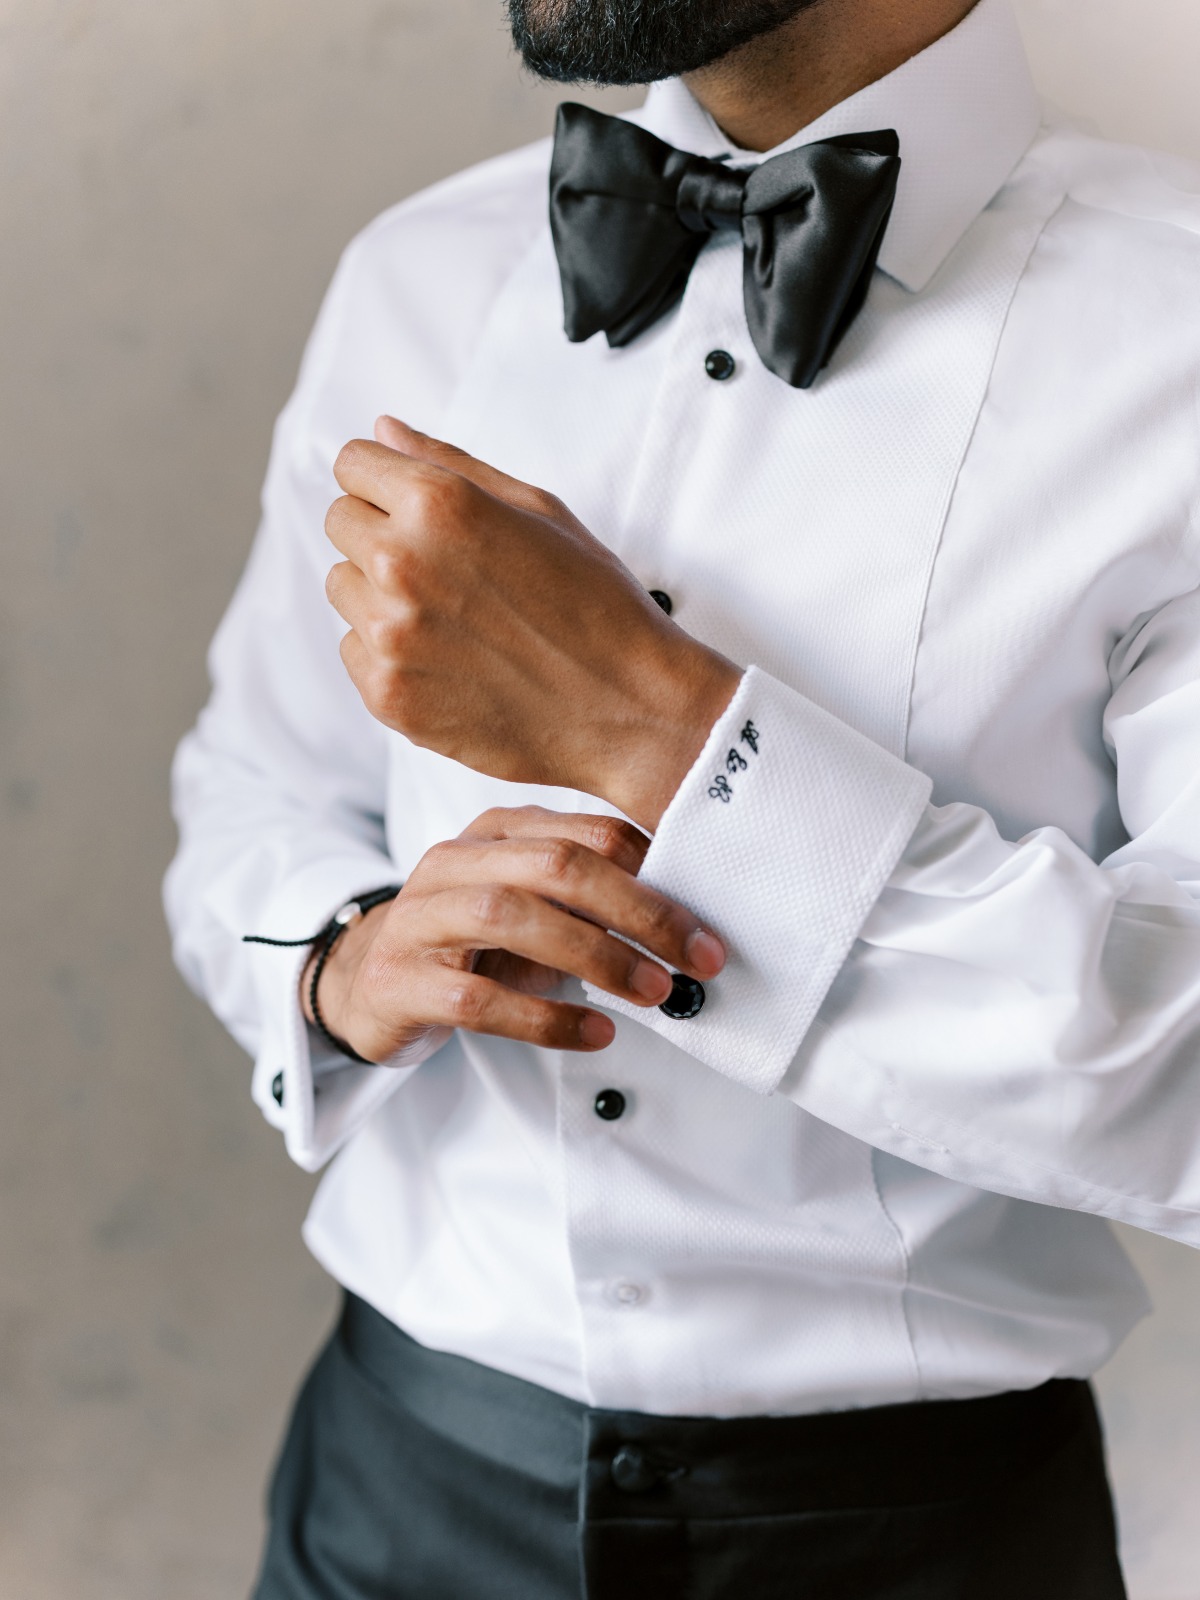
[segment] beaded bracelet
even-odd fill
[[[317,952],[308,987],[308,998],[315,1028],[328,1044],[347,1058],[359,1064],[374,1065],[329,1029],[322,1015],[317,994],[320,978],[331,953],[338,940],[348,927],[372,909],[396,898],[403,885],[389,885],[360,896],[341,907],[315,935],[298,939],[284,940],[245,934],[242,942],[289,948],[311,945]]]

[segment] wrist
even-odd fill
[[[389,909],[390,900],[369,908],[347,925],[328,952],[322,964],[317,983],[317,1003],[324,1026],[339,1039],[348,1040],[352,995],[356,976],[366,953],[377,934],[380,922]],[[313,1007],[313,976],[322,951],[319,944],[311,952],[300,978],[300,1000],[303,1014],[309,1026],[318,1027]]]
[[[647,697],[645,710],[617,758],[614,774],[600,793],[646,831],[655,832],[667,807],[703,749],[712,729],[734,698],[744,670],[716,652],[689,639],[687,652],[681,652],[666,669],[652,676],[655,691]]]

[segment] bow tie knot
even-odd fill
[[[685,228],[694,233],[741,232],[743,209],[748,173],[701,157],[691,157],[686,163],[675,198],[676,215]]]
[[[743,242],[743,289],[748,331],[766,367],[792,386],[808,389],[825,366],[864,303],[892,208],[900,166],[898,138],[893,130],[836,137],[791,150],[744,170],[676,149],[632,123],[570,102],[559,107],[550,181],[550,222],[563,288],[565,332],[576,343],[602,331],[613,348],[630,343],[680,302],[700,251],[716,233],[740,232]]]

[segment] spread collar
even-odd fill
[[[1041,120],[1041,109],[1010,0],[980,0],[961,24],[896,70],[842,102],[776,148],[761,155],[739,149],[721,131],[678,78],[653,85],[636,120],[653,133],[677,147],[707,156],[732,155],[738,165],[751,164],[805,144],[840,134],[894,127],[899,136],[902,166],[895,206],[878,262],[881,269],[912,292],[924,288],[977,217],[1001,189],[1034,138]]]

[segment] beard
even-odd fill
[[[609,85],[641,85],[702,68],[759,36],[770,32],[820,0],[506,0],[514,43],[528,68],[540,77],[558,82]]]

